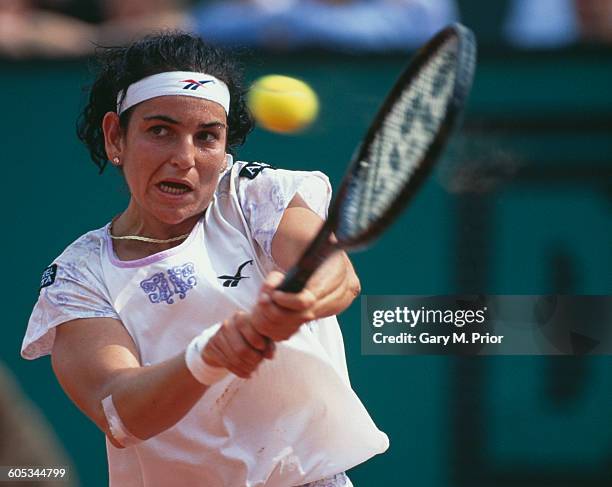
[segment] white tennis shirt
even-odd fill
[[[143,365],[157,364],[184,351],[190,340],[204,329],[229,317],[235,311],[252,309],[265,275],[276,267],[271,256],[271,242],[284,210],[297,192],[314,212],[325,218],[331,194],[329,182],[322,173],[279,170],[255,163],[239,162],[222,177],[211,204],[186,240],[172,249],[133,261],[120,261],[114,253],[108,225],[83,235],[66,249],[44,273],[40,297],[32,313],[22,347],[22,357],[32,359],[51,353],[56,326],[75,318],[110,317],[120,320],[135,342]],[[388,437],[379,431],[349,384],[341,332],[335,316],[305,324],[292,338],[278,344],[275,359],[263,362],[251,379],[243,380],[231,374],[210,388],[181,422],[152,438],[127,449],[117,449],[107,441],[110,482],[111,487],[162,487],[180,485],[211,487],[283,487],[300,485],[342,472],[387,449]]]

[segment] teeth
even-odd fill
[[[163,192],[177,195],[186,193],[190,191],[188,188],[176,188],[160,182],[159,187]]]

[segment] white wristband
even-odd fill
[[[143,441],[130,433],[124,425],[116,409],[111,394],[102,400],[103,411],[105,415],[110,432],[114,439],[122,446],[127,447],[135,445]]]
[[[218,323],[208,328],[192,340],[188,346],[185,353],[185,362],[187,367],[195,379],[202,384],[209,386],[224,378],[230,372],[224,368],[211,366],[204,361],[201,354],[209,340],[213,337],[223,324]]]

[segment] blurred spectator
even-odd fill
[[[513,0],[504,29],[506,38],[509,43],[518,47],[533,48],[552,48],[566,46],[580,41],[595,42],[612,42],[612,0]]]
[[[63,466],[69,469],[69,480],[60,482],[37,477],[36,482],[18,481],[4,481],[0,484],[7,487],[18,486],[35,485],[39,487],[59,486],[68,487],[79,485],[77,473],[48,423],[33,403],[26,398],[9,369],[0,361],[0,466],[29,467],[34,466],[51,468]]]
[[[612,42],[612,0],[574,0],[578,20],[583,40],[597,42],[604,42],[608,43]]]
[[[192,14],[195,31],[206,40],[225,45],[253,46],[275,49],[314,48],[348,51],[379,51],[391,49],[412,49],[447,24],[457,19],[457,10],[454,0],[234,0],[230,1],[219,1],[194,9]]]
[[[113,45],[122,45],[151,32],[166,29],[179,29],[192,31],[188,8],[190,1],[184,0],[102,0],[103,7],[102,11],[105,21],[99,27],[96,40],[98,44],[106,46]]]
[[[16,58],[34,56],[82,56],[91,50],[90,42],[95,36],[95,29],[92,25],[77,19],[40,8],[31,0],[0,0],[0,55]]]
[[[153,30],[182,27],[186,19],[183,8],[186,1],[180,0],[52,0],[0,0],[0,55],[16,58],[31,57],[65,57],[84,56],[92,53],[97,44],[118,44]]]
[[[32,0],[31,3],[36,7],[73,17],[86,22],[96,24],[104,21],[104,16],[102,12],[104,0]]]
[[[229,46],[247,46],[283,50],[299,48],[317,48],[346,51],[374,51],[412,49],[458,17],[455,0],[238,0],[199,2],[192,9],[190,0],[0,0],[0,55],[15,57],[61,57],[84,56],[91,54],[97,45],[120,45],[149,32],[164,29],[180,29],[197,33],[208,41]]]

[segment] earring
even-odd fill
[[[120,164],[120,160],[119,157],[115,156],[112,160],[112,163],[116,166],[118,166]]]

